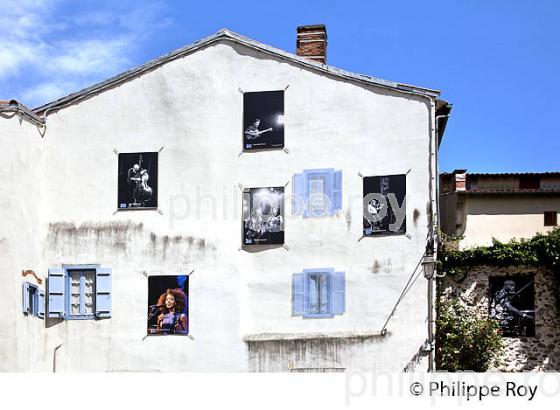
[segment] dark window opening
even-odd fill
[[[527,189],[536,190],[540,189],[540,176],[536,175],[523,175],[519,177],[519,189]]]
[[[555,211],[545,211],[544,214],[544,226],[557,226],[557,212]]]

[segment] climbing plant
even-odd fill
[[[545,234],[538,234],[531,239],[523,240],[514,240],[504,243],[494,239],[491,246],[484,246],[461,250],[454,249],[444,242],[440,260],[441,268],[448,274],[453,275],[458,269],[467,268],[478,265],[508,266],[517,265],[542,266],[551,270],[556,273],[560,273],[560,227],[552,230]]]
[[[550,270],[555,274],[556,302],[560,309],[560,226],[544,234],[537,234],[533,238],[524,240],[514,240],[504,243],[494,239],[491,246],[482,246],[459,251],[447,237],[443,236],[442,247],[438,263],[440,272],[444,272],[449,276],[465,275],[472,266],[485,265],[505,267],[522,265],[540,267]]]

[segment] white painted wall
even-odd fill
[[[8,370],[51,370],[54,345],[62,344],[57,357],[58,371],[248,371],[248,356],[244,336],[262,333],[350,332],[379,331],[424,250],[427,232],[429,112],[425,99],[331,78],[231,43],[217,43],[88,100],[50,115],[45,139],[21,129],[11,120],[0,121],[1,145],[10,152],[10,170],[0,169],[2,179],[13,178],[9,190],[0,194],[2,212],[8,212],[2,231],[0,275],[15,293],[0,299],[14,314],[2,315],[2,357]],[[289,249],[277,248],[250,252],[241,249],[241,194],[238,184],[250,187],[283,185],[302,169],[327,168],[343,169],[344,211],[338,216],[319,219],[287,218],[285,238]],[[47,321],[45,330],[19,312],[20,270],[31,269],[46,276],[47,269],[63,264],[98,263],[113,269],[113,318],[99,321]],[[420,277],[388,326],[389,336],[372,344],[345,367],[402,370],[427,337],[426,281]],[[405,173],[410,169],[407,179],[407,230],[411,237],[362,238],[362,182],[357,172],[367,176]],[[190,329],[194,339],[173,336],[144,338],[148,282],[142,272],[155,275],[187,273],[194,268],[190,284]],[[275,151],[241,154],[242,95],[238,90],[252,91],[286,89],[285,98],[285,142],[289,152]],[[347,313],[332,319],[305,319],[291,316],[291,273],[314,267],[330,267],[346,271]],[[113,152],[155,151],[163,147],[159,160],[159,207],[164,215],[151,211],[127,211],[115,213],[117,200],[117,157]],[[171,216],[185,210],[178,194],[189,198],[191,213],[180,220]],[[215,196],[216,208],[195,206],[198,198],[210,204]]]

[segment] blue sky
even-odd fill
[[[557,77],[560,72],[560,1],[532,1],[518,0],[374,1],[326,0],[266,2],[262,1],[182,1],[0,0],[0,99],[16,98],[28,106],[34,107],[95,83],[215,32],[224,27],[268,44],[290,51],[295,49],[295,26],[305,24],[326,23],[329,37],[328,62],[335,66],[388,79],[443,90],[442,96],[454,105],[440,153],[440,168],[443,172],[463,167],[472,172],[511,172],[560,170],[560,140],[555,118],[559,111],[560,83]]]

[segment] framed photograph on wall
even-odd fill
[[[280,91],[249,92],[243,93],[243,149],[247,150],[284,148],[284,90]]]
[[[148,298],[147,321],[147,333],[151,335],[188,335],[189,331],[189,302],[188,298],[189,290],[189,277],[186,275],[167,275],[163,276],[148,276]]]
[[[118,209],[156,209],[158,206],[158,152],[140,152],[138,153],[119,153],[118,158]]]
[[[265,188],[252,188],[246,189],[243,193],[243,243],[245,246],[258,245],[280,245],[284,244],[284,187],[269,187]]]
[[[501,330],[504,337],[530,337],[535,336],[535,299],[534,276],[530,275],[518,275],[516,276],[511,276],[489,277],[489,284],[490,299],[489,308],[489,316],[500,323]]]
[[[406,233],[406,206],[405,202],[406,194],[406,175],[400,175],[372,176],[363,178],[363,236],[401,235]]]

